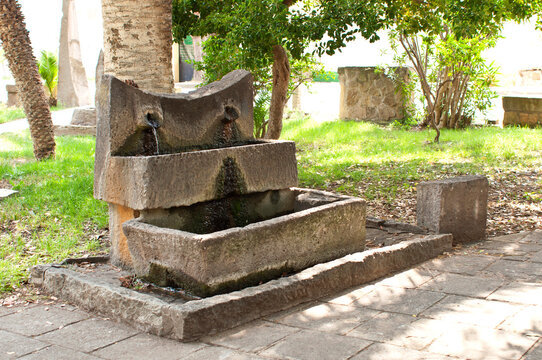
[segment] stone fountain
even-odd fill
[[[365,203],[361,199],[297,188],[297,169],[294,143],[289,141],[256,140],[253,136],[253,92],[252,77],[248,71],[238,70],[227,75],[221,80],[187,94],[155,94],[142,91],[111,76],[104,76],[97,94],[98,108],[97,142],[95,160],[95,197],[110,204],[111,263],[133,271],[140,277],[157,285],[182,288],[202,297],[231,291],[254,285],[362,250],[365,246]]]

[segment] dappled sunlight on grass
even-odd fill
[[[0,175],[2,180],[20,193],[3,200],[0,210],[0,248],[9,250],[0,253],[0,293],[17,285],[27,277],[29,269],[33,264],[58,261],[64,258],[104,249],[94,234],[107,227],[107,205],[93,198],[94,137],[57,137],[56,159],[37,162],[33,158],[31,141],[27,132],[22,134],[0,134],[0,141],[9,141],[17,144],[20,148],[14,151],[0,150]]]

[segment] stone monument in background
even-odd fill
[[[73,0],[63,0],[63,15],[61,23],[61,33],[60,38],[59,61],[58,88],[58,100],[64,107],[75,107],[89,105],[90,103],[89,88],[85,70],[82,63],[79,39],[75,4]]]

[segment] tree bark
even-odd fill
[[[0,38],[8,64],[17,85],[18,95],[28,119],[35,157],[38,161],[55,156],[55,143],[52,120],[47,98],[38,70],[36,59],[33,54],[31,43],[20,7],[16,0],[0,0]]]
[[[268,129],[265,137],[269,139],[277,139],[280,137],[282,129],[282,121],[285,104],[286,106],[288,88],[290,77],[290,66],[286,50],[280,45],[275,45],[273,48],[274,61],[272,70],[273,80],[273,86],[270,104]]]
[[[102,8],[104,35],[104,73],[113,75],[122,80],[132,80],[143,90],[162,93],[173,93],[174,87],[172,64],[172,0],[150,0],[144,1],[122,0],[102,0]]]

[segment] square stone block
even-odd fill
[[[487,216],[488,180],[483,176],[463,176],[437,181],[423,182],[418,185],[417,204],[417,220],[418,226],[425,227],[437,233],[451,233],[454,238],[454,243],[463,243],[481,240],[485,238]]]

